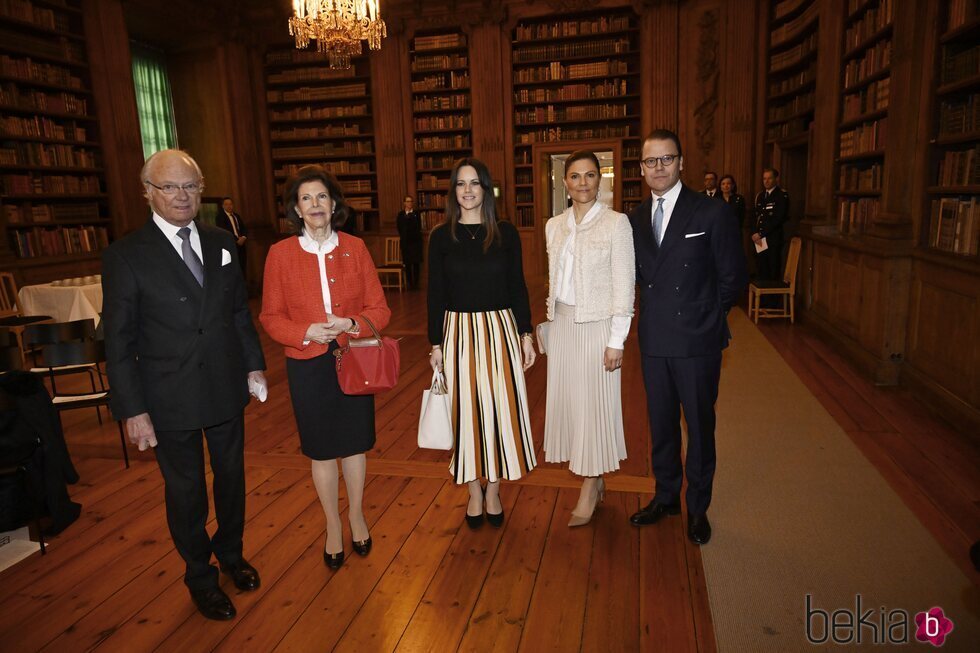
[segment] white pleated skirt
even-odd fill
[[[443,347],[444,369],[448,390],[452,397],[452,415],[456,441],[450,468],[456,483],[464,483],[483,478],[492,483],[500,479],[517,480],[536,466],[519,335],[512,312],[507,310],[467,313],[446,311]]]
[[[621,369],[609,373],[603,367],[604,353],[610,335],[611,319],[580,323],[574,323],[574,307],[556,302],[553,321],[549,326],[547,361],[547,391],[544,444],[546,462],[569,463],[570,471],[581,476],[595,476],[618,470],[620,461],[627,458],[621,403]]]

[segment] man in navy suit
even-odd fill
[[[649,504],[629,519],[635,525],[651,525],[668,515],[679,515],[682,480],[680,410],[682,406],[689,435],[686,460],[688,524],[688,537],[697,544],[706,544],[712,533],[706,512],[710,503],[715,465],[715,403],[718,392],[722,354],[730,338],[726,315],[744,290],[749,279],[737,224],[727,203],[716,201],[680,183],[683,160],[680,139],[670,130],[656,130],[647,137],[642,148],[641,171],[652,195],[631,213],[640,301],[638,330],[653,449],[652,465],[656,480],[656,492]]]

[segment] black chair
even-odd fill
[[[74,365],[100,364],[105,362],[104,342],[89,340],[78,342],[67,342],[45,345],[42,349],[42,357],[46,364],[56,367]],[[111,388],[88,394],[60,394],[52,397],[53,406],[60,411],[109,405]],[[124,459],[125,467],[129,467],[128,451],[122,421],[117,421]]]
[[[37,354],[39,349],[46,345],[67,342],[82,342],[96,339],[96,327],[93,319],[85,319],[68,322],[53,322],[30,325],[25,328],[23,334],[23,342],[26,350],[30,350],[32,354],[32,366],[30,372],[47,375],[50,383],[52,396],[57,396],[56,377],[74,374],[87,373],[91,384],[92,393],[97,392],[96,379],[98,377],[100,390],[106,390],[100,367],[95,364],[52,366],[45,361],[44,365],[39,364]],[[99,423],[102,424],[100,407],[96,406]]]
[[[29,451],[19,446],[15,462],[5,461],[0,464],[0,478],[18,477],[24,493],[19,497],[13,497],[11,493],[16,492],[16,486],[4,488],[6,497],[11,497],[9,504],[4,506],[4,522],[9,518],[13,523],[7,525],[17,527],[25,522],[33,524],[38,538],[41,555],[46,555],[46,549],[41,522],[43,507],[36,497],[30,481],[29,465],[41,441],[34,435],[34,445]],[[0,390],[0,432],[8,433],[7,428],[13,426],[16,419],[17,404],[7,392]],[[3,346],[0,358],[6,361],[20,358],[20,348],[16,346]],[[26,497],[26,502],[18,500]]]

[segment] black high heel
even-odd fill
[[[466,522],[470,529],[475,530],[481,527],[484,521],[484,513],[483,511],[478,515],[474,516],[467,513],[465,515]],[[484,509],[485,507],[485,490],[481,485],[481,494],[483,494]]]
[[[501,512],[494,514],[486,512],[486,518],[490,525],[496,528],[500,528],[503,524],[504,520],[504,511],[501,507]],[[485,497],[486,493],[484,489],[484,504],[486,509]],[[498,501],[499,499],[499,492],[498,494]]]
[[[371,550],[372,546],[372,539],[370,536],[366,539],[361,541],[353,541],[352,543],[354,551],[361,556],[367,556]]]
[[[345,555],[343,551],[335,554],[328,554],[325,550],[323,556],[325,565],[332,570],[338,570],[343,564]]]

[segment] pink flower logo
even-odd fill
[[[915,637],[917,641],[924,642],[928,642],[934,646],[939,647],[943,646],[946,636],[955,629],[953,622],[945,616],[942,608],[937,606],[932,608],[926,612],[921,612],[915,615],[914,620],[917,626]]]

